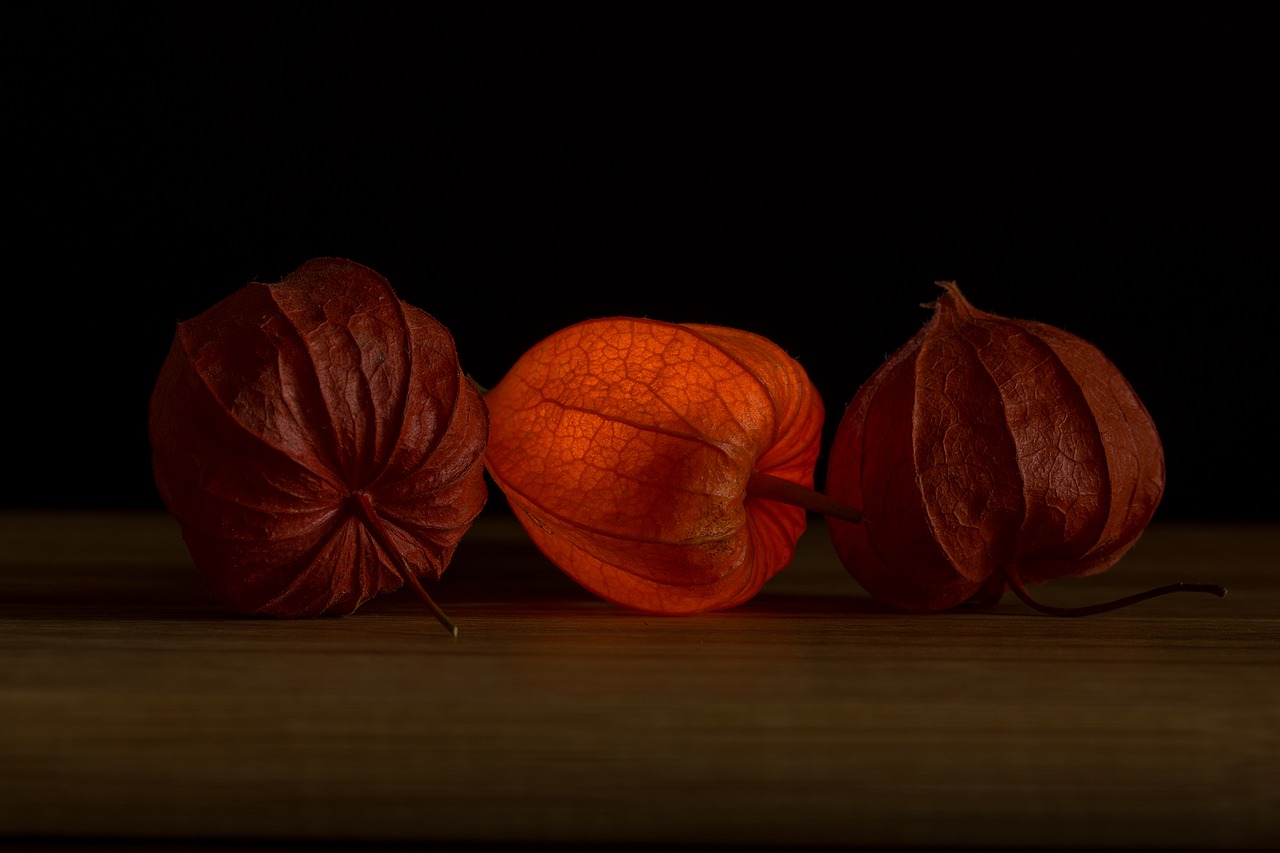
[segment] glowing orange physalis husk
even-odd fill
[[[790,561],[807,519],[803,507],[756,495],[812,489],[824,412],[821,398],[798,362],[764,337],[737,329],[632,318],[609,318],[583,322],[564,329],[531,348],[485,397],[492,418],[485,465],[529,535],[547,557],[589,591],[616,604],[652,613],[685,614],[732,607],[746,601]]]

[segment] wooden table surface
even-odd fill
[[[325,841],[329,850],[408,845],[414,849],[598,849],[655,843],[919,849],[1265,849],[1280,843],[1280,525],[1154,524],[1125,560],[1104,575],[1036,588],[1040,598],[1064,605],[1085,604],[1176,581],[1225,583],[1230,595],[1174,594],[1115,612],[1074,619],[1038,615],[1011,596],[995,608],[910,617],[878,606],[841,569],[818,518],[802,539],[795,561],[750,603],[716,615],[664,619],[625,611],[588,596],[543,559],[506,515],[482,515],[442,580],[427,587],[461,629],[451,638],[408,590],[376,600],[351,617],[283,621],[230,616],[205,592],[172,521],[162,513],[0,512],[0,841],[46,842],[42,849],[125,849],[132,843],[277,846]]]

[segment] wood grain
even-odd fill
[[[1269,849],[1280,834],[1280,525],[1154,525],[1123,562],[1104,575],[1037,588],[1039,597],[1060,605],[1086,604],[1177,581],[1224,583],[1229,596],[1173,595],[1081,620],[1038,615],[1012,597],[993,607],[917,617],[890,611],[870,600],[841,568],[816,518],[792,564],[747,605],[711,616],[663,618],[623,611],[583,593],[533,550],[509,517],[483,515],[432,594],[461,629],[452,639],[409,592],[386,596],[349,617],[288,621],[234,617],[203,588],[172,521],[161,513],[0,513],[0,838],[105,844],[122,840],[433,845],[696,844],[1082,849]]]

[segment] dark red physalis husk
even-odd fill
[[[1219,586],[1177,584],[1107,604],[1072,610],[1043,606],[1029,598],[1024,587],[1059,578],[1100,573],[1115,564],[1135,543],[1157,510],[1166,481],[1162,444],[1149,413],[1122,374],[1094,345],[1045,323],[1009,319],[975,309],[949,281],[931,320],[862,386],[842,416],[829,456],[826,492],[836,500],[862,507],[869,521],[861,525],[828,520],[833,543],[848,572],[877,599],[909,611],[939,611],[970,600],[998,601],[1007,585],[1032,607],[1060,615],[1084,615],[1179,589],[1226,594]]]
[[[477,389],[461,372],[452,335],[432,316],[399,300],[384,277],[352,261],[325,258],[310,261],[276,284],[250,283],[195,318],[180,323],[150,399],[149,423],[154,475],[161,497],[179,524],[194,562],[216,595],[237,612],[285,617],[351,613],[372,597],[411,582],[449,629],[457,632],[422,589],[419,578],[438,579],[487,498],[482,463],[488,428],[487,409]]]

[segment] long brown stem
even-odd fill
[[[384,551],[391,557],[401,575],[416,591],[439,621],[455,638],[458,634],[458,628],[431,598],[407,563],[403,555],[391,540],[389,533],[373,506],[367,494],[363,492],[356,492],[354,496],[362,513],[363,519]]]
[[[1220,598],[1227,594],[1226,588],[1220,585],[1205,583],[1176,583],[1128,596],[1108,602],[1081,607],[1065,608],[1044,604],[1033,599],[1027,591],[1019,578],[1007,569],[1001,568],[1001,573],[1019,599],[1037,611],[1054,616],[1074,617],[1091,615],[1121,608],[1152,598],[1172,593],[1183,592],[1197,592],[1213,594]]]
[[[855,523],[862,523],[867,520],[860,511],[826,496],[815,490],[776,476],[753,471],[748,481],[746,493],[748,497],[784,503],[820,513],[824,515]]]

